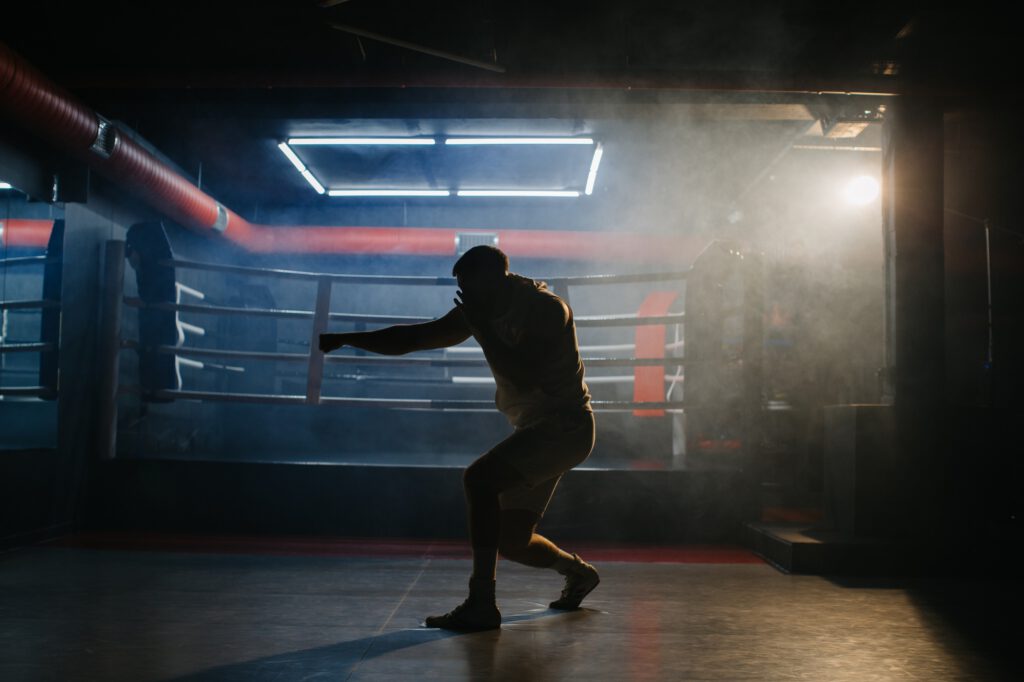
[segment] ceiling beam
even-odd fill
[[[386,36],[348,25],[331,22],[330,27],[342,32],[424,54],[485,70],[498,73],[506,73],[506,68],[498,64],[473,59],[449,52]]]

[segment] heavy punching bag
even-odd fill
[[[168,238],[161,222],[150,222],[133,225],[128,231],[126,241],[126,255],[135,272],[138,294],[144,305],[139,311],[138,349],[140,382],[144,399],[156,402],[164,402],[170,399],[156,397],[156,391],[181,389],[174,354],[157,350],[161,346],[177,346],[178,334],[175,311],[153,308],[153,304],[176,303],[175,268],[160,262],[173,258]]]

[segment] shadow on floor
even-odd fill
[[[831,577],[830,582],[849,589],[894,589],[904,591],[918,612],[921,625],[947,650],[953,652],[963,668],[961,672],[971,679],[1000,680],[1024,680],[1024,669],[1019,651],[1024,629],[1020,615],[1024,608],[1024,583],[1018,579],[931,578],[911,577],[895,578],[873,577]]]
[[[495,648],[501,637],[501,629],[474,633],[459,633],[433,628],[420,627],[399,630],[309,649],[293,651],[248,661],[224,665],[170,679],[166,682],[258,682],[262,680],[294,680],[318,678],[325,675],[325,679],[344,679],[360,663],[387,655],[397,651],[455,637],[464,640],[462,648],[470,677],[485,677],[494,672]],[[504,617],[503,624],[508,624],[570,616],[577,619],[591,611],[584,608],[573,612],[543,609]],[[415,671],[428,678],[430,671],[422,669]]]
[[[1020,645],[1024,632],[1020,614],[1024,608],[1024,588],[1019,580],[965,581],[931,581],[911,587],[907,595],[922,615],[922,621],[947,648],[963,655],[957,657],[964,663],[964,672],[976,679],[994,680],[998,679],[1017,680],[1024,679],[1024,667],[1021,663]]]

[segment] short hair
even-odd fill
[[[478,274],[491,275],[504,274],[509,268],[509,260],[506,254],[496,247],[485,245],[478,245],[467,250],[456,262],[453,267],[452,274],[456,277]]]

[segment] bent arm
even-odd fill
[[[396,325],[377,330],[366,332],[334,333],[321,335],[320,345],[322,350],[328,351],[347,345],[376,353],[387,355],[400,355],[419,350],[435,349],[456,345],[466,340],[470,335],[470,331],[461,312],[456,307],[444,316],[431,322],[407,325]]]

